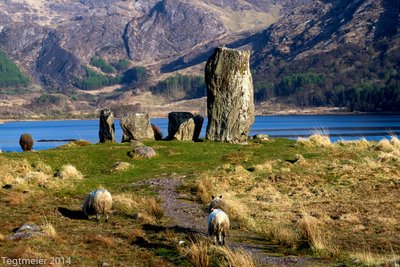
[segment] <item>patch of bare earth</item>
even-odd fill
[[[201,204],[192,200],[191,196],[178,192],[178,188],[182,183],[182,178],[166,178],[164,179],[152,179],[148,181],[151,187],[154,187],[162,201],[166,217],[168,217],[171,227],[175,227],[187,229],[191,232],[204,237],[208,237],[207,228],[207,219],[208,215],[205,207]],[[269,247],[277,245],[270,243],[264,239],[259,237],[254,233],[235,228],[235,222],[231,222],[233,230],[231,229],[226,240],[227,246],[231,249],[245,251],[251,254],[259,266],[269,265],[278,266],[294,266],[298,267],[305,266],[323,266],[327,263],[316,260],[297,256],[292,256],[274,257],[267,254]]]

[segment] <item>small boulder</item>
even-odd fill
[[[155,157],[157,155],[156,151],[152,148],[147,146],[139,146],[135,148],[132,151],[128,152],[128,156],[132,158],[136,157],[136,156],[141,158],[148,159]]]
[[[146,113],[134,113],[128,115],[122,119],[121,119],[120,123],[123,133],[122,142],[129,142],[133,140],[147,140],[145,139],[153,140],[155,139],[153,130],[150,124],[150,116]]]
[[[267,141],[269,140],[269,136],[266,134],[257,134],[253,136],[253,139],[256,140]]]
[[[9,237],[10,240],[16,240],[25,239],[37,236],[45,236],[45,235],[41,230],[41,229],[38,225],[34,224],[25,224],[20,227],[21,228],[16,229],[14,234]]]
[[[20,136],[20,138],[19,143],[21,147],[24,152],[29,151],[31,151],[33,146],[34,141],[33,140],[32,136],[29,134],[25,133]]]
[[[100,124],[99,135],[100,143],[109,142],[114,142],[115,140],[115,132],[114,119],[114,115],[112,111],[108,109],[102,109],[100,113]]]

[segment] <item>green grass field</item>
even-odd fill
[[[184,177],[184,185],[178,189],[206,205],[211,194],[224,194],[230,207],[229,216],[238,225],[236,230],[250,231],[268,243],[266,250],[267,255],[292,255],[321,258],[333,264],[366,266],[399,261],[400,249],[399,237],[400,233],[400,170],[399,141],[394,138],[391,142],[370,143],[366,142],[331,144],[316,139],[298,142],[284,139],[278,139],[262,142],[250,142],[248,146],[209,142],[150,141],[144,143],[154,148],[159,155],[151,159],[132,159],[127,156],[129,144],[99,144],[25,153],[0,153],[0,186],[11,185],[12,189],[0,188],[0,256],[12,259],[21,258],[34,258],[69,257],[74,266],[100,266],[104,263],[114,266],[187,266],[198,265],[188,250],[177,245],[175,240],[186,240],[188,245],[192,237],[185,233],[173,230],[161,231],[149,231],[145,226],[149,224],[164,227],[172,219],[164,216],[157,193],[146,181],[152,178]],[[75,215],[79,213],[84,197],[92,190],[103,186],[112,193],[114,200],[114,212],[109,222],[67,218],[58,211],[62,208]],[[44,227],[50,225],[56,231],[46,236],[17,240],[9,240],[13,230],[28,222],[34,223]],[[70,177],[62,178],[53,176],[66,165],[73,165],[84,177]],[[127,170],[115,171],[111,168],[117,162],[126,162],[131,165]]]

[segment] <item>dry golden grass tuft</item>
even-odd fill
[[[298,138],[296,145],[298,147],[326,147],[324,148],[332,147],[333,145],[330,140],[329,137],[329,136],[321,134],[312,134],[308,139],[304,138]]]
[[[275,163],[274,161],[268,161],[264,162],[265,163],[255,165],[254,168],[256,172],[264,172],[269,173],[273,171],[273,167]]]
[[[139,212],[137,215],[137,222],[141,224],[155,224],[156,222],[155,218],[152,216],[151,216],[144,212]]]
[[[400,162],[400,151],[393,151],[391,152],[381,152],[378,157],[378,161],[383,162],[389,163],[392,162]]]
[[[298,225],[300,230],[301,237],[304,241],[308,242],[312,249],[317,251],[321,250],[326,249],[326,233],[327,229],[323,229],[323,223],[315,217],[309,215],[303,211],[302,214],[302,218],[298,221]]]
[[[81,172],[76,169],[76,167],[70,164],[66,164],[68,165],[63,165],[60,170],[58,176],[62,179],[76,179],[78,180],[83,179],[83,176]]]
[[[6,238],[2,235],[4,234],[0,234],[0,241],[4,241],[5,239]]]
[[[186,254],[190,262],[196,267],[206,267],[211,266],[211,262],[210,245],[208,242],[204,241],[199,241],[195,243],[193,243],[187,248],[183,250],[184,254]]]
[[[114,241],[112,237],[109,237],[98,234],[93,234],[89,233],[86,237],[86,242],[88,243],[92,243],[100,245],[111,248],[115,248],[116,246]]]
[[[41,229],[43,233],[47,235],[47,236],[51,238],[55,238],[57,237],[57,233],[55,229],[51,223],[47,222],[45,224],[41,226]]]
[[[262,233],[262,234],[267,236],[272,240],[278,243],[287,247],[294,248],[297,246],[299,239],[299,235],[292,228],[287,225],[276,223],[268,223],[261,226],[261,229],[258,229],[258,232]]]
[[[253,267],[257,266],[254,260],[250,254],[244,251],[234,251],[230,249],[227,247],[216,247],[217,253],[223,255],[223,257],[219,257],[217,261],[219,266],[223,267],[240,266]]]
[[[252,229],[255,227],[255,223],[253,219],[248,215],[248,209],[244,203],[234,195],[230,193],[223,194],[223,198],[226,204],[226,212],[229,216],[230,220],[234,220],[235,221],[242,227],[248,229]]]
[[[16,206],[24,204],[26,199],[25,194],[21,192],[16,191],[12,191],[6,196],[5,201],[10,205]]]
[[[390,141],[391,144],[395,149],[400,150],[400,140],[397,138],[399,137],[393,136]]]
[[[84,140],[76,140],[78,141],[69,142],[69,143],[56,147],[59,149],[66,149],[79,147],[91,145],[92,143],[88,141]]]
[[[141,207],[144,211],[146,214],[159,220],[163,218],[164,216],[164,211],[162,207],[158,201],[154,198],[143,198],[141,201]]]
[[[314,134],[310,136],[309,139],[315,146],[325,147],[329,147],[333,145],[332,144],[329,138],[329,136],[321,134]]]
[[[130,164],[127,162],[117,162],[112,165],[111,170],[113,172],[123,172],[129,170],[131,168],[131,164]]]
[[[395,149],[389,140],[385,139],[380,140],[375,146],[375,150],[389,153],[394,151]]]
[[[364,138],[359,140],[355,140],[347,141],[341,140],[335,143],[336,147],[337,146],[349,147],[362,150],[367,149],[369,149],[372,145],[371,143]]]
[[[197,193],[200,199],[203,204],[208,204],[212,198],[213,184],[213,179],[210,175],[206,174],[203,174],[197,181]]]
[[[350,257],[368,266],[392,266],[397,267],[399,263],[400,259],[400,255],[394,253],[385,255],[372,253],[370,248],[366,248],[361,252],[356,253],[352,253],[351,252]]]
[[[121,194],[114,195],[112,196],[113,200],[113,208],[120,211],[129,212],[139,207],[139,202],[140,200],[133,196],[133,195],[125,193]]]

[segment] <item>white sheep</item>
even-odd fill
[[[223,211],[219,209],[212,209],[211,212],[208,217],[208,234],[214,238],[214,244],[218,243],[220,246],[225,245],[225,237],[229,228],[230,228],[230,223],[228,215]]]
[[[109,215],[111,213],[112,207],[112,197],[110,193],[110,192],[105,189],[98,189],[89,193],[86,197],[82,208],[83,212],[88,219],[89,217],[94,215],[96,216],[96,220],[100,220],[100,215],[106,215],[106,221],[108,221]]]

